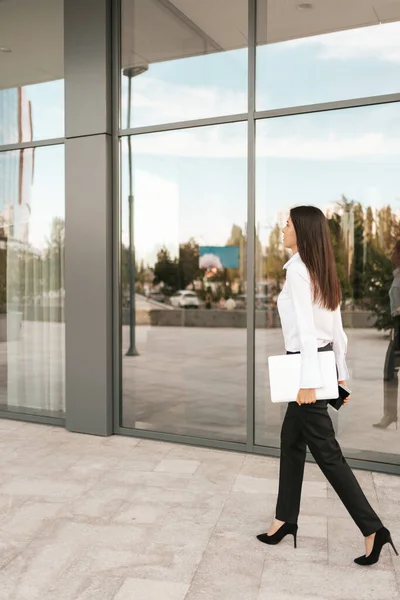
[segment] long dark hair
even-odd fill
[[[336,310],[341,300],[341,290],[328,223],[326,217],[319,208],[312,206],[299,206],[291,209],[290,214],[295,230],[297,238],[297,245],[300,256],[309,271],[312,282],[315,302],[332,311]]]

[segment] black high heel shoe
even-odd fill
[[[257,535],[257,539],[263,543],[270,545],[275,545],[281,542],[283,538],[287,535],[293,535],[294,541],[294,547],[297,548],[297,539],[298,525],[285,522],[278,530],[275,534],[269,536],[267,533]]]
[[[379,561],[380,555],[382,549],[385,544],[390,543],[397,557],[398,553],[393,543],[391,536],[390,531],[384,527],[382,527],[376,532],[372,551],[368,556],[364,555],[355,559],[354,562],[359,565],[364,566],[373,565]]]

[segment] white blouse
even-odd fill
[[[318,358],[318,349],[332,342],[336,360],[339,380],[346,380],[350,377],[346,365],[347,337],[343,329],[340,306],[335,311],[331,311],[314,303],[310,275],[307,268],[301,259],[298,252],[283,266],[287,270],[286,281],[278,300],[278,308],[282,326],[286,350],[292,352],[301,352],[302,357],[301,388],[315,388],[322,387],[322,380]]]

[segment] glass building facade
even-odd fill
[[[280,429],[285,407],[269,402],[268,356],[283,353],[283,339],[276,307],[288,256],[282,244],[281,231],[291,206],[310,203],[321,208],[328,218],[343,294],[342,315],[349,341],[348,359],[353,397],[348,406],[332,416],[343,451],[353,466],[400,473],[400,437],[398,421],[400,350],[400,308],[393,305],[393,289],[400,284],[400,258],[393,250],[400,239],[400,7],[397,2],[321,1],[306,3],[271,0],[21,0],[3,0],[0,11],[0,416],[62,425],[72,431],[102,435],[121,434],[278,456]]]

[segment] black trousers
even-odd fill
[[[320,400],[313,404],[299,405],[295,402],[289,403],[282,427],[281,436],[281,447],[279,489],[276,511],[276,519],[290,523],[297,523],[300,509],[301,492],[303,479],[307,446],[321,470],[340,498],[351,516],[365,537],[370,535],[378,530],[383,524],[369,503],[352,471],[344,458],[340,447],[336,439],[331,419],[327,409],[328,400]]]

